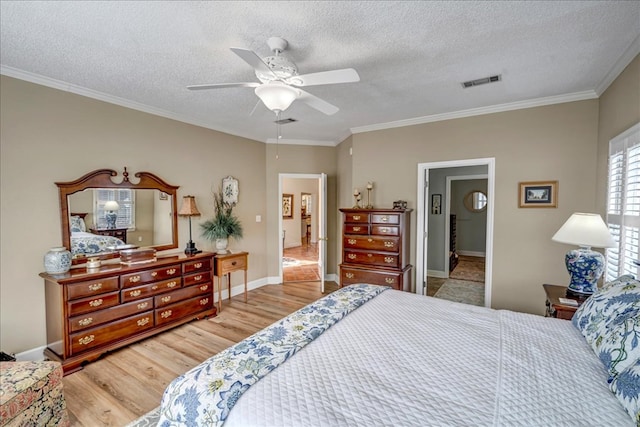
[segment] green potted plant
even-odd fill
[[[215,243],[217,253],[227,253],[228,239],[233,238],[239,239],[243,237],[243,228],[238,218],[233,213],[233,205],[224,202],[223,191],[213,192],[214,206],[214,214],[213,218],[208,220],[201,224],[202,234],[203,237]]]

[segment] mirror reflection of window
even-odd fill
[[[94,219],[98,229],[103,229],[108,228],[105,216],[105,204],[109,201],[116,201],[118,205],[116,224],[116,228],[120,228],[135,229],[135,198],[134,191],[129,189],[96,189],[94,192]]]
[[[487,198],[485,194],[481,192],[477,191],[473,193],[473,206],[475,210],[481,210],[486,206],[487,202]]]

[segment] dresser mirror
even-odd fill
[[[110,169],[100,169],[89,173],[74,181],[56,183],[59,189],[62,239],[63,245],[71,250],[75,263],[84,262],[87,257],[109,258],[122,249],[142,246],[162,250],[178,248],[177,217],[177,203],[176,198],[178,186],[172,186],[150,172],[139,172],[134,175],[136,183],[129,179],[129,174],[125,168],[121,179],[117,179],[118,172]]]
[[[478,190],[474,190],[467,193],[464,198],[463,202],[466,209],[471,212],[481,212],[485,210],[487,205],[487,197],[485,192]]]

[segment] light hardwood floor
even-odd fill
[[[63,380],[65,397],[72,426],[123,426],[158,406],[165,388],[173,379],[220,351],[323,296],[318,281],[277,285],[267,285],[248,292],[248,302],[244,303],[243,294],[223,302],[223,309],[216,317],[195,321],[108,354],[99,360],[89,364],[81,371],[67,375]],[[326,294],[338,289],[338,285],[333,282],[325,282]]]

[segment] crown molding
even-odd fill
[[[295,145],[318,146],[325,146],[334,147],[338,144],[334,141],[326,140],[316,140],[294,139],[280,139],[278,144],[285,145]],[[276,138],[269,138],[264,142],[267,144],[275,144],[278,142]]]
[[[421,124],[488,114],[529,108],[584,100],[598,98],[594,90],[586,91],[563,95],[553,96],[496,105],[433,115],[391,122],[355,127],[350,129],[353,134]]]
[[[596,94],[600,96],[621,73],[640,52],[640,35],[638,35],[630,44],[619,59],[618,59],[609,72],[595,89]]]

